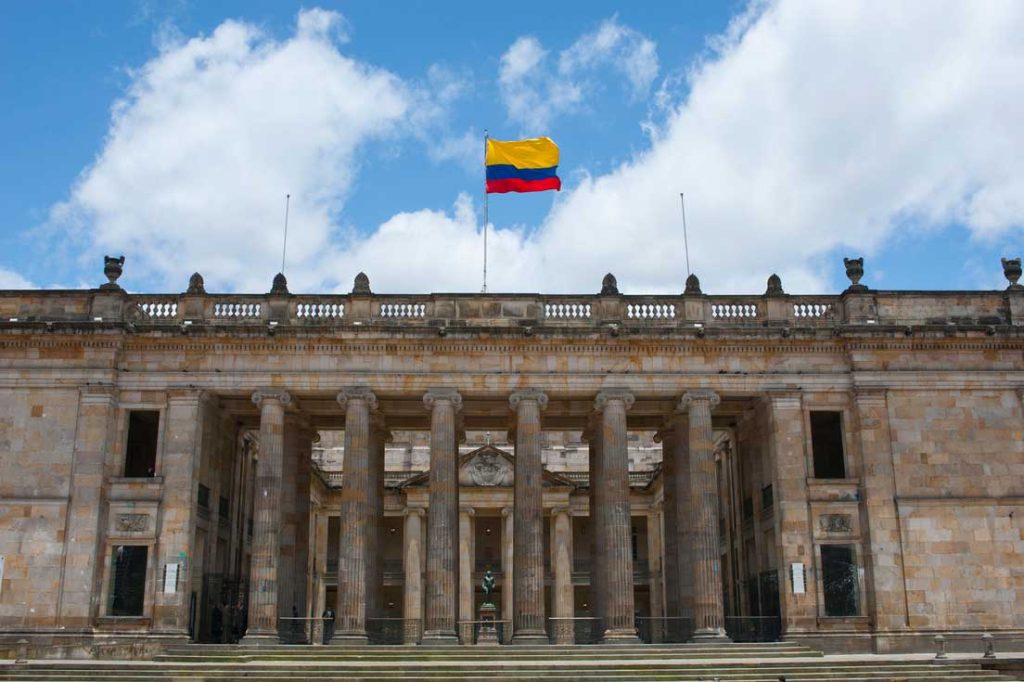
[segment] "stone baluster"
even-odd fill
[[[404,625],[403,642],[407,644],[415,644],[419,642],[422,632],[423,604],[423,565],[424,561],[423,524],[424,509],[417,507],[410,507],[405,510],[405,522],[403,536],[403,557],[404,579],[403,612]]]
[[[724,626],[724,613],[718,525],[719,491],[713,448],[712,411],[720,402],[719,395],[706,389],[685,393],[679,406],[687,411],[689,416],[689,432],[691,515],[690,537],[692,541],[694,639],[727,641]]]
[[[337,628],[334,640],[341,644],[366,644],[368,640],[366,627],[367,605],[367,563],[368,537],[370,530],[370,514],[369,501],[370,413],[378,404],[375,396],[367,387],[353,387],[342,390],[337,397],[339,405],[345,410],[344,481],[342,489],[339,543],[337,614]]]
[[[263,643],[276,642],[278,638],[277,620],[278,612],[278,567],[280,560],[280,543],[284,419],[285,409],[291,402],[291,396],[284,390],[260,390],[253,393],[252,400],[260,409],[260,452],[256,472],[248,615],[248,628],[244,639],[244,643]]]
[[[515,393],[510,396],[510,405],[516,414],[514,505],[515,514],[513,575],[514,595],[513,634],[512,643],[517,644],[544,644],[548,642],[545,627],[542,474],[541,412],[547,405],[547,396],[535,389]]]
[[[552,629],[554,644],[573,644],[574,640],[573,621],[567,619],[574,617],[574,589],[572,583],[572,525],[568,507],[557,507],[552,509],[551,526],[551,559],[553,571],[552,609],[555,620]]]
[[[423,644],[438,645],[459,643],[456,631],[457,611],[458,490],[456,416],[462,405],[462,398],[455,389],[432,389],[424,395],[424,404],[431,414],[428,532],[429,553],[427,559],[426,621]]]
[[[604,539],[604,554],[606,558],[605,579],[602,586],[605,591],[605,620],[602,641],[608,643],[623,643],[638,642],[635,626],[630,500],[628,469],[627,430],[626,413],[636,399],[626,390],[605,390],[597,396],[595,404],[601,415],[601,477],[596,483],[605,493],[605,500],[599,499],[598,513],[602,518],[601,529]]]

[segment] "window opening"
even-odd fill
[[[854,550],[852,545],[821,545],[823,589],[824,587],[825,615],[829,617],[846,617],[858,615],[858,573],[854,558]]]
[[[130,411],[129,417],[124,476],[136,478],[146,478],[155,476],[155,470],[159,421],[159,411]]]
[[[143,615],[148,547],[144,546],[119,545],[113,548],[112,556],[111,583],[109,593],[108,613],[112,616],[135,617]]]
[[[832,479],[846,478],[846,474],[843,450],[843,442],[841,422],[841,413],[837,411],[811,411],[810,416],[815,478]]]

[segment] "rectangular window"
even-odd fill
[[[146,580],[146,569],[148,548],[144,546],[119,545],[113,548],[108,607],[108,615],[113,616],[138,617],[143,615]]]
[[[846,477],[843,448],[843,441],[841,421],[841,413],[837,411],[811,411],[810,415],[813,457],[814,461],[814,477],[824,479],[840,479]]]
[[[772,508],[774,503],[773,486],[770,484],[761,489],[762,499],[762,510],[768,510]]]
[[[124,477],[146,478],[155,476],[155,470],[159,421],[159,411],[138,411],[134,410],[129,413]]]
[[[859,615],[858,600],[858,573],[855,561],[854,549],[852,545],[821,545],[822,574],[825,608],[825,615],[829,617],[847,617]]]
[[[197,501],[199,507],[205,510],[210,510],[210,489],[201,482],[198,486]]]

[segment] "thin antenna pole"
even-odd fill
[[[687,274],[688,278],[692,274],[691,271],[689,257],[687,232],[685,208],[685,200],[684,195],[681,191],[680,195],[681,201],[682,215],[684,238],[684,246]]]
[[[288,223],[290,203],[290,194],[286,194],[286,206],[284,226],[284,233],[282,255],[281,273],[283,274],[285,270],[286,251],[287,243]]]
[[[489,198],[487,190],[486,167],[486,161],[487,145],[489,137],[487,128],[484,132],[484,191],[483,204],[484,226],[483,236],[484,246],[483,271],[483,284],[481,293],[487,293],[487,245],[489,214]]]

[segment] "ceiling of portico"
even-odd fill
[[[507,397],[487,396],[462,393],[463,405],[459,415],[462,427],[468,430],[486,430],[499,431],[512,427],[514,421]],[[594,413],[594,396],[561,396],[549,394],[549,402],[542,415],[544,430],[584,430]],[[385,418],[388,429],[405,430],[430,430],[430,414],[425,407],[421,396],[377,394],[379,412]],[[345,416],[334,395],[307,395],[295,394],[290,408],[309,418],[314,427],[320,429],[344,429]],[[659,397],[637,396],[635,403],[627,414],[627,425],[630,430],[655,430],[663,426],[679,402],[679,397]],[[219,402],[226,413],[252,427],[258,427],[260,412],[249,396],[220,395]],[[713,413],[714,425],[720,428],[732,425],[737,417],[752,409],[756,398],[745,397],[725,397]]]

